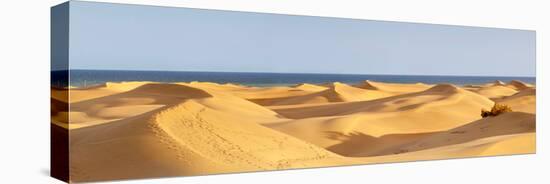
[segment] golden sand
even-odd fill
[[[150,82],[111,83],[86,89],[70,89],[68,100],[59,90],[52,89],[52,123],[70,129],[70,180],[76,182],[121,179],[197,175],[237,172],[376,163],[529,153],[535,153],[535,135],[536,93],[535,86],[518,81],[506,83],[500,82],[475,86],[457,86],[449,84],[397,84],[366,81],[355,85],[333,83],[320,85],[310,84],[274,87],[250,87],[233,84],[222,84],[199,82],[166,84]],[[490,109],[495,102],[510,106],[514,111],[494,117],[481,118],[480,109]],[[62,108],[63,104],[70,103],[71,111]]]

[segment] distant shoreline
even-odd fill
[[[439,76],[401,75],[368,75],[346,74],[321,74],[279,73],[260,73],[238,72],[187,72],[165,71],[129,71],[107,70],[71,70],[70,74],[66,71],[52,71],[52,85],[57,86],[67,86],[82,87],[100,85],[109,82],[121,82],[146,81],[166,83],[181,82],[190,82],[197,81],[201,82],[228,83],[259,87],[282,86],[287,86],[305,83],[316,84],[321,84],[335,82],[339,82],[347,84],[355,84],[367,80],[383,82],[408,84],[413,83],[420,83],[433,84],[448,83],[458,85],[465,85],[469,84],[473,85],[489,83],[498,80],[505,82],[517,80],[533,84],[537,83],[535,77],[486,76]],[[69,75],[70,81],[61,81]]]

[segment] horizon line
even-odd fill
[[[61,70],[50,70],[51,72],[58,71],[66,71],[77,70],[100,71],[130,71],[153,72],[201,72],[224,73],[255,73],[278,74],[316,74],[339,75],[379,75],[402,76],[440,76],[463,77],[515,77],[532,78],[536,78],[536,74],[535,76],[503,76],[481,75],[445,75],[437,74],[433,75],[411,74],[386,74],[382,73],[370,74],[346,73],[328,73],[306,72],[301,73],[295,72],[265,72],[257,71],[259,72],[241,71],[205,71],[183,70],[134,70],[114,69],[65,69]]]

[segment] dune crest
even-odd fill
[[[506,85],[503,81],[497,80],[496,79],[493,83],[494,86],[502,86]]]
[[[456,104],[461,106],[465,109],[469,109],[468,104],[472,109],[485,108],[492,106],[493,102],[487,98],[469,91],[457,87],[449,84],[439,84],[424,91],[392,96],[372,100],[360,101],[354,101],[343,103],[334,103],[303,106],[279,106],[271,108],[285,117],[301,119],[302,118],[324,116],[345,115],[363,112],[367,112],[371,113],[376,112],[390,112],[410,110],[418,110],[425,109],[429,107],[444,106]],[[459,101],[463,101],[466,103],[459,103]]]
[[[492,107],[494,102],[485,97],[449,84],[440,84],[423,91],[389,97],[370,101],[339,103],[313,106],[297,107],[284,106],[273,108],[274,111],[284,116],[295,120],[272,124],[268,124],[267,126],[294,136],[328,149],[342,155],[349,156],[367,156],[376,155],[379,151],[410,142],[440,131],[444,131],[480,119],[480,110]],[[334,139],[336,135],[345,140]]]
[[[536,127],[535,120],[535,115],[521,112],[508,112],[495,117],[484,118],[450,130],[438,133],[406,145],[401,145],[397,148],[386,150],[379,154],[385,154],[403,152],[409,152],[416,151],[449,145],[453,145],[477,140],[483,138],[493,137],[503,135],[511,135],[525,133],[534,132]]]
[[[513,80],[506,84],[506,86],[507,86],[517,90],[522,90],[524,89],[533,87],[533,85],[525,83],[521,81],[517,80]]]
[[[475,92],[481,95],[491,99],[497,99],[516,94],[518,91],[511,88],[500,85],[496,85],[492,86],[480,87],[479,89],[473,90]]]
[[[397,94],[416,92],[422,91],[427,89],[432,85],[423,84],[425,83],[404,84],[388,83],[378,82],[367,80],[364,81],[356,85],[356,87],[364,89],[374,90],[378,90]]]
[[[494,100],[498,103],[504,104],[508,105],[515,111],[525,112],[535,114],[536,112],[536,89],[534,88],[527,88],[513,95],[504,97],[500,99]]]
[[[133,117],[104,124],[74,129],[71,133],[71,166],[73,170],[71,180],[81,182],[88,181],[151,177],[187,175],[200,175],[204,174],[266,170],[357,164],[357,162],[330,152],[311,144],[260,125],[256,121],[262,121],[261,115],[253,115],[241,116],[246,113],[241,110],[225,111],[233,108],[235,104],[225,102],[226,98],[214,97],[210,97],[200,100],[188,100],[172,106],[153,110]],[[120,170],[126,171],[121,175]],[[102,167],[109,164],[109,168]]]
[[[155,125],[171,137],[182,144],[190,147],[198,153],[211,160],[228,164],[235,164],[251,170],[257,169],[266,170],[301,167],[314,166],[317,164],[325,164],[322,160],[337,161],[344,158],[302,141],[259,125],[251,121],[244,121],[235,116],[217,111],[213,111],[197,102],[189,101],[161,112],[154,117]],[[188,138],[193,136],[193,140]],[[205,145],[205,142],[211,143]]]
[[[461,90],[461,89],[456,86],[452,84],[438,84],[424,91],[426,92],[430,92],[445,93],[453,93],[458,91]]]
[[[294,88],[307,91],[319,91],[326,90],[327,88],[327,87],[316,85],[307,83],[303,83],[301,84],[300,84],[293,86]]]
[[[376,99],[391,96],[391,94],[373,90],[367,90],[358,88],[341,83],[335,82],[327,85],[328,89],[318,92],[310,94],[283,99],[273,103],[270,105],[285,105],[308,104],[315,104],[321,103],[340,102],[364,101]]]
[[[366,81],[363,86],[353,86],[337,82],[324,85],[302,84],[294,86],[254,87],[203,82],[164,83],[146,82],[131,82],[109,83],[101,86],[71,89],[64,94],[62,89],[52,89],[52,122],[71,131],[70,142],[71,181],[80,182],[121,179],[192,175],[313,167],[480,156],[520,153],[531,153],[535,152],[536,89],[527,85],[520,90],[521,82],[514,86],[486,85],[475,87],[461,87],[450,84],[427,85],[423,84],[397,84]],[[495,117],[481,118],[480,110],[490,108],[496,103],[510,105],[514,112],[505,113]],[[71,109],[66,108],[69,102]]]
[[[330,102],[339,102],[360,101],[364,101],[376,99],[383,97],[390,96],[389,94],[382,93],[374,91],[369,91],[358,88],[345,84],[337,82],[333,82],[335,83],[332,83],[329,89],[325,91],[325,92],[324,96],[330,99],[334,99],[336,100]]]

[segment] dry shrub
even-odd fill
[[[481,111],[481,115],[483,118],[491,116],[496,116],[502,113],[508,112],[512,112],[512,110],[510,106],[503,104],[498,104],[496,102],[490,111],[483,109]]]

